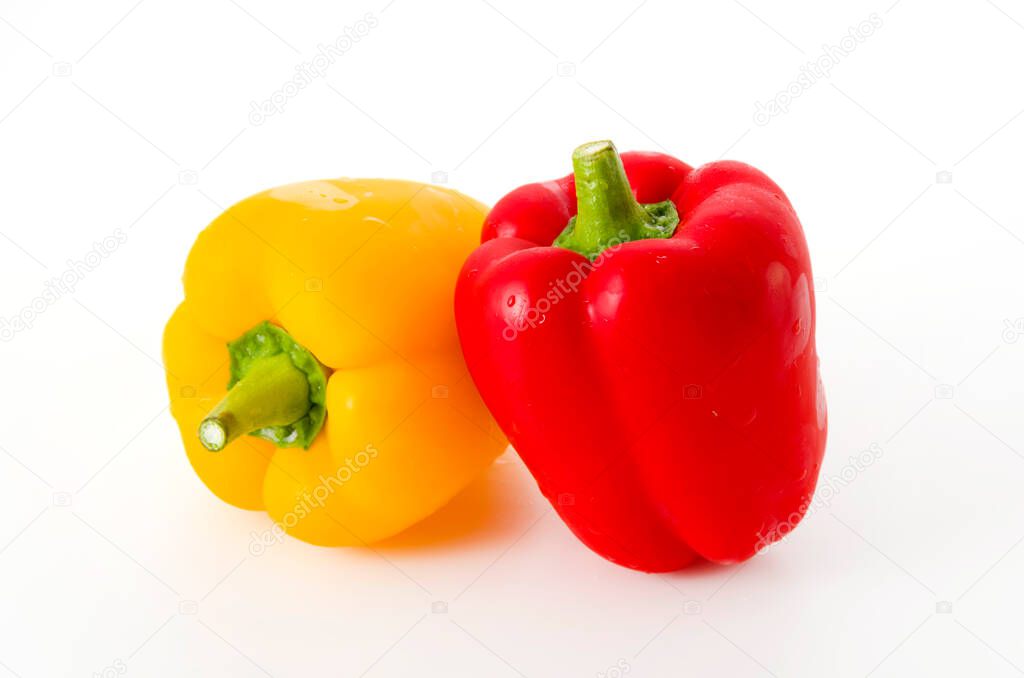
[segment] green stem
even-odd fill
[[[652,238],[667,238],[673,234],[679,222],[677,210],[671,200],[643,205],[637,201],[630,186],[619,154],[611,141],[596,141],[579,146],[573,153],[573,165],[577,199],[577,214],[552,244],[575,251],[593,260],[605,249],[628,241]]]
[[[226,395],[201,423],[198,432],[201,443],[210,451],[220,451],[229,443],[239,436],[264,428],[292,424],[306,415],[311,408],[309,380],[304,372],[297,368],[287,354],[279,353],[255,362],[244,377],[232,386]]]

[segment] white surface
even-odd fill
[[[1024,324],[1023,91],[1024,7],[1009,0],[939,3],[916,0],[775,5],[729,2],[550,3],[460,2],[273,3],[269,0],[73,3],[4,0],[0,19],[0,317],[14,316],[107,235],[114,249],[0,349],[0,676],[360,676],[603,676],[756,675],[800,676],[1009,675],[1024,672],[1019,620],[1024,586],[1024,459]],[[696,165],[726,155],[762,168],[786,189],[804,221],[819,281],[818,338],[832,421],[819,506],[786,542],[741,567],[701,567],[667,577],[618,569],[584,549],[555,517],[512,452],[459,500],[477,516],[468,526],[447,513],[379,550],[320,550],[289,539],[251,556],[249,536],[270,526],[265,515],[234,510],[215,499],[190,471],[168,412],[159,357],[162,326],[181,296],[179,276],[192,239],[224,206],[262,188],[301,179],[347,175],[447,178],[449,184],[491,203],[518,183],[565,174],[575,144],[609,136],[623,148],[663,148]],[[319,78],[259,125],[250,124],[250,103],[272,96],[302,63],[370,12],[377,24]],[[757,125],[754,111],[800,75],[800,68],[875,12],[882,24],[817,83],[797,83],[789,111]],[[867,449],[868,465],[849,462]]]

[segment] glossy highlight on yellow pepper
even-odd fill
[[[405,181],[344,179],[306,182],[271,189],[233,205],[201,233],[189,255],[184,276],[185,298],[166,325],[163,350],[171,404],[190,462],[203,482],[222,500],[245,509],[266,509],[275,522],[298,539],[321,545],[363,545],[394,535],[436,511],[476,477],[507,445],[479,397],[464,365],[453,320],[452,295],[462,261],[475,248],[486,207],[450,189]],[[312,392],[321,373],[326,376],[326,421],[304,449],[293,430],[266,429],[265,434],[286,447],[235,428],[279,423],[314,406]],[[245,360],[266,348],[268,338],[292,347],[293,364],[280,354],[238,380],[240,364],[229,358],[228,344],[249,333],[247,343],[230,354]],[[197,434],[202,423],[205,428],[206,447]],[[226,402],[229,381],[238,382]],[[269,401],[287,397],[294,401],[282,404]],[[296,363],[298,354],[315,357]]]

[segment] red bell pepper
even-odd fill
[[[490,410],[561,517],[587,546],[615,563],[645,571],[673,571],[701,558],[722,563],[741,561],[787,533],[803,517],[813,493],[826,442],[826,411],[814,341],[815,311],[810,259],[799,219],[778,185],[754,168],[737,162],[716,162],[694,169],[669,155],[641,152],[618,154],[610,141],[578,147],[573,157],[574,175],[518,188],[498,202],[485,221],[481,245],[465,263],[456,289],[455,312],[461,343],[471,375]]]

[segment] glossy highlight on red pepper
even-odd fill
[[[827,417],[815,346],[815,310],[810,258],[801,225],[789,200],[771,179],[748,165],[728,160],[694,168],[666,154],[641,152],[617,154],[610,142],[597,142],[578,149],[573,176],[519,187],[497,203],[483,224],[482,243],[464,265],[456,291],[455,310],[461,344],[470,372],[486,404],[562,519],[587,546],[615,563],[645,571],[673,571],[702,559],[723,563],[742,561],[786,534],[804,516],[812,496],[825,448]],[[607,167],[591,169],[598,153]]]

